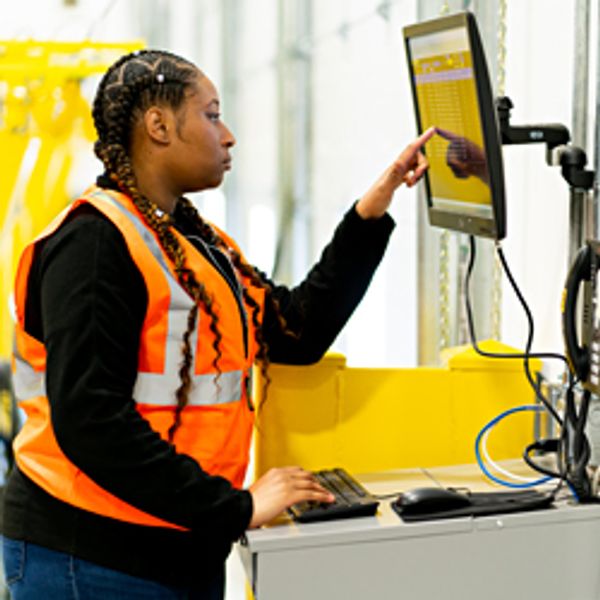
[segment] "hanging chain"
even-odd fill
[[[499,0],[498,19],[497,53],[497,77],[496,79],[497,95],[502,97],[505,93],[505,83],[506,73],[505,69],[506,65],[506,35],[507,29],[506,25],[507,17],[507,0]]]
[[[441,234],[439,240],[439,334],[438,347],[440,351],[451,345],[450,314],[450,278],[449,274],[450,266],[449,252],[450,238],[449,230],[444,230]],[[444,0],[440,9],[440,16],[450,14],[450,8],[448,0]]]
[[[450,234],[448,230],[444,230],[440,235],[439,244],[439,309],[440,313],[439,322],[439,350],[443,350],[451,345],[450,311],[450,275],[449,277],[450,265],[449,247],[450,245]]]
[[[497,67],[496,90],[497,96],[502,96],[505,94],[506,62],[506,42],[507,0],[499,0],[498,21],[497,52]],[[498,254],[494,252],[493,281],[492,285],[491,318],[491,339],[500,340],[501,332],[501,314],[502,292],[502,270]]]

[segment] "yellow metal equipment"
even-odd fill
[[[505,409],[534,401],[533,393],[525,378],[521,361],[483,358],[469,348],[458,348],[442,368],[371,369],[347,367],[343,355],[330,355],[314,366],[304,367],[271,365],[272,383],[259,411],[255,450],[256,474],[260,475],[272,467],[297,464],[311,470],[341,466],[351,472],[362,473],[403,468],[474,463],[474,444],[477,433],[486,423]],[[522,413],[499,425],[489,441],[490,455],[499,460],[521,456],[524,448],[533,438],[533,418],[530,413]],[[503,352],[515,350],[496,342],[486,342],[481,345],[489,351]],[[541,369],[540,360],[531,360],[531,370]]]
[[[30,41],[0,41],[0,161],[2,172],[0,179],[0,359],[11,355],[12,321],[9,310],[9,302],[17,260],[23,248],[70,200],[68,186],[74,159],[83,148],[92,153],[93,128],[89,103],[82,93],[82,82],[92,76],[102,73],[122,54],[142,47],[141,42],[112,43],[78,42],[42,42]]]

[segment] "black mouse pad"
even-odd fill
[[[468,506],[453,509],[431,510],[427,512],[412,513],[407,511],[403,511],[403,507],[392,501],[391,505],[395,512],[406,522],[411,522],[463,517],[468,516],[479,516],[520,512],[549,508],[553,506],[553,496],[548,493],[544,493],[533,490],[519,490],[508,492],[471,492],[467,494],[471,502]]]

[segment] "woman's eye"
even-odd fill
[[[220,113],[207,113],[207,117],[210,118],[208,119],[215,122],[219,120],[220,118]]]

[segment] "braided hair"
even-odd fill
[[[102,161],[107,175],[123,193],[130,197],[149,227],[157,234],[160,245],[173,265],[178,281],[194,302],[187,319],[187,328],[182,341],[182,362],[179,369],[180,385],[176,391],[177,404],[173,423],[168,432],[169,441],[173,441],[176,432],[181,423],[181,414],[188,402],[193,364],[193,352],[190,339],[196,328],[199,306],[207,312],[210,318],[210,329],[214,336],[213,345],[215,356],[213,360],[217,380],[221,372],[219,362],[222,355],[221,344],[222,339],[212,297],[187,265],[185,251],[173,232],[171,216],[159,210],[157,205],[139,191],[131,159],[132,133],[135,125],[147,109],[156,104],[166,105],[175,111],[184,104],[186,91],[193,86],[200,72],[191,62],[165,51],[145,50],[125,55],[112,65],[101,80],[94,100],[92,114],[98,137],[94,147],[95,154]],[[192,204],[186,198],[179,198],[179,206],[202,239],[226,253],[237,271],[253,286],[265,290],[284,331],[288,331],[277,302],[271,295],[272,289],[242,258],[237,251],[231,249],[211,226],[202,219]],[[260,307],[248,291],[247,286],[242,286],[244,301],[250,307],[258,349],[256,357],[259,360],[266,387],[270,380],[268,376],[268,346],[263,337],[259,321]]]

